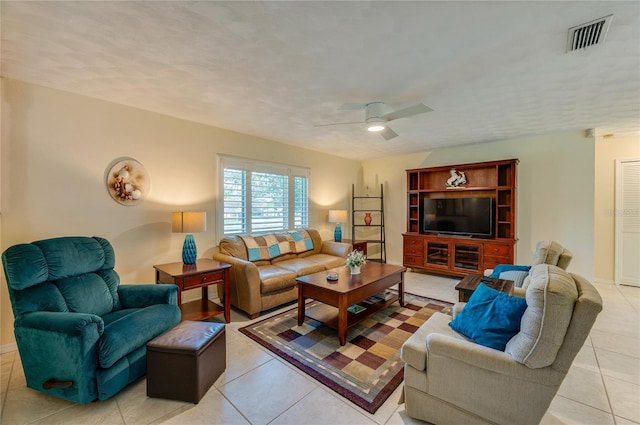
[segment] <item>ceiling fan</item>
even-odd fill
[[[391,112],[385,113],[385,104],[382,102],[372,102],[365,104],[348,103],[341,105],[340,110],[365,109],[365,120],[363,121],[325,124],[315,125],[315,127],[352,124],[366,124],[369,131],[375,132],[379,132],[385,140],[389,140],[399,136],[386,123],[401,118],[405,118],[424,113],[434,111],[422,103],[420,103]]]

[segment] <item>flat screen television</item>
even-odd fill
[[[424,198],[423,221],[423,228],[424,232],[429,232],[483,236],[493,236],[494,216],[493,199],[489,197],[461,197],[459,198]]]

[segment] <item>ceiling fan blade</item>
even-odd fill
[[[387,126],[385,126],[385,128],[381,131],[378,133],[387,141],[394,138],[398,136],[399,135],[392,130],[392,129]]]
[[[432,109],[422,103],[420,103],[401,109],[385,114],[380,117],[386,121],[390,121],[401,118],[408,117],[424,113],[434,111]]]
[[[339,125],[358,124],[362,124],[365,122],[361,121],[357,121],[359,122],[348,122],[334,123],[322,124],[314,125],[314,127],[319,127],[330,126]]]

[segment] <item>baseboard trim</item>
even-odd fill
[[[3,354],[15,351],[17,351],[17,346],[15,342],[13,343],[2,345],[0,345],[0,354]]]
[[[615,281],[607,279],[595,278],[593,279],[593,283],[600,284],[615,285]]]

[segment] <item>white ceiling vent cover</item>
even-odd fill
[[[568,32],[567,45],[567,52],[573,51],[586,48],[590,46],[597,45],[603,43],[610,25],[613,14],[601,18],[570,28]]]

